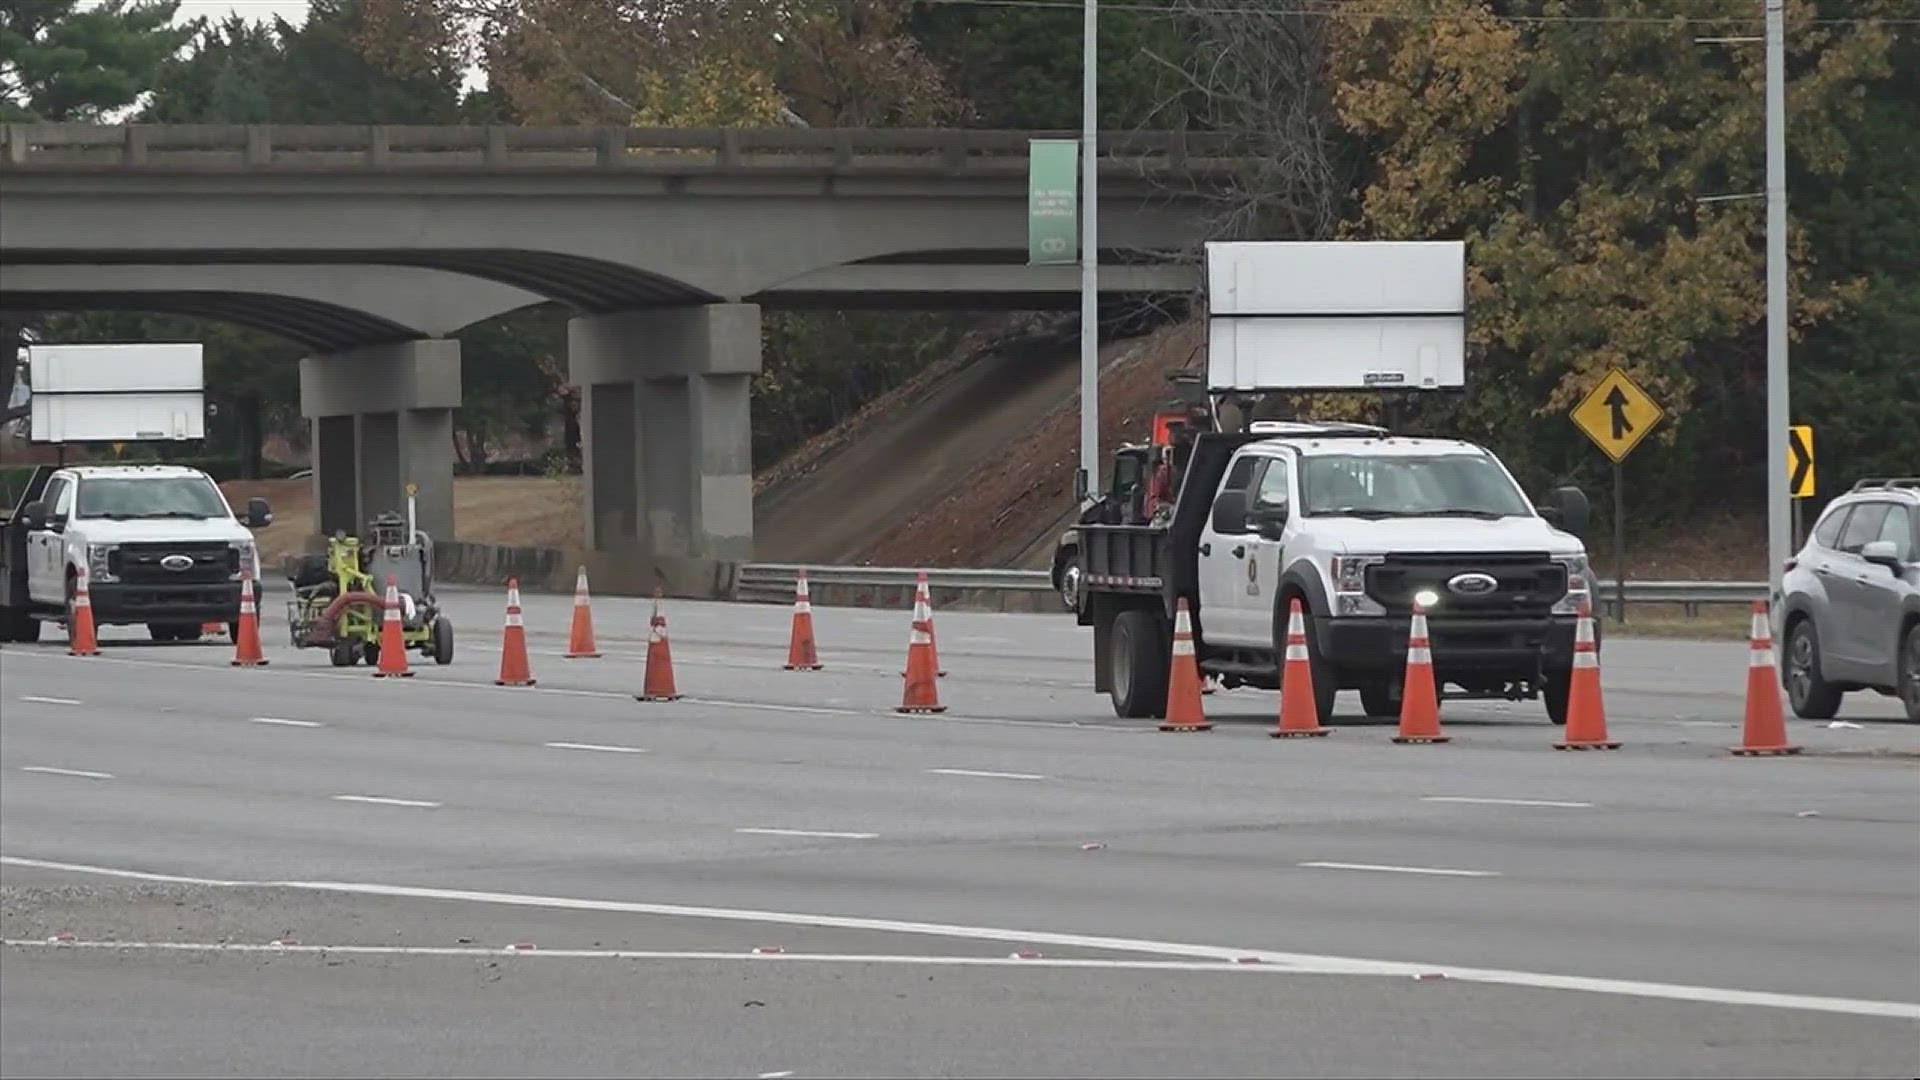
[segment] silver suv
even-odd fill
[[[1804,547],[1784,565],[1783,596],[1776,605],[1785,639],[1783,678],[1794,713],[1805,719],[1829,719],[1836,715],[1844,692],[1867,689],[1902,699],[1908,720],[1920,721],[1920,478],[1862,480],[1850,491],[1832,501],[1815,525]]]

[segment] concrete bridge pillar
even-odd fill
[[[718,304],[699,307],[665,308],[577,318],[569,322],[569,378],[582,392],[581,431],[585,478],[586,542],[595,579],[623,591],[647,591],[659,584],[680,593],[701,593],[714,586],[721,565],[751,560],[753,550],[750,383],[760,368],[761,324],[757,304]]]
[[[301,413],[311,422],[314,499],[317,531],[324,536],[339,530],[359,536],[372,517],[386,510],[405,514],[407,482],[418,485],[416,504],[418,526],[438,542],[454,540],[452,412],[461,404],[460,346],[456,340],[434,339],[372,346],[300,361]]]

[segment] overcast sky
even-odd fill
[[[263,21],[278,16],[295,25],[302,24],[307,14],[308,0],[182,0],[177,17],[182,20],[205,16],[215,21],[223,19],[230,13],[237,13],[250,20]]]

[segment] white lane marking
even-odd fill
[[[1324,861],[1315,861],[1296,864],[1303,868],[1331,869],[1461,877],[1494,877],[1501,876],[1499,872],[1491,871],[1407,866],[1383,864],[1366,864]]]
[[[436,808],[442,806],[438,802],[371,796],[343,794],[331,797],[337,801],[420,808]]]
[[[766,1072],[759,1074],[757,1080],[784,1080],[795,1075],[793,1070]]]
[[[891,933],[1172,956],[1192,960],[1241,961],[1245,958],[1356,975],[1411,976],[1434,973],[1459,981],[1537,989],[1554,989],[1622,996],[1920,1020],[1920,1003],[1829,997],[1641,981],[1395,961],[1385,961],[1148,940],[855,917],[490,892],[368,883],[264,881],[241,882],[189,877],[0,855],[0,864],[199,886],[297,889],[338,894],[455,901],[552,910],[579,910]]]
[[[878,833],[858,832],[823,831],[753,827],[735,828],[734,833],[745,834],[792,837],[852,839],[873,839],[878,837]]]
[[[23,766],[20,771],[36,773],[94,779],[112,779],[113,775],[109,773],[44,766]]]
[[[1421,799],[1427,802],[1491,805],[1526,807],[1576,808],[1592,808],[1595,804],[1588,802],[1453,796],[1429,796]]]
[[[1045,780],[1046,776],[1038,774],[943,768],[926,770],[931,774],[968,777],[1019,780]]]
[[[324,726],[319,722],[307,720],[266,717],[253,717],[248,721],[257,724],[304,728],[317,728]]]
[[[32,695],[24,695],[19,699],[24,702],[54,705],[76,706],[84,704],[81,700],[67,698]]]
[[[632,754],[643,754],[649,752],[642,748],[614,745],[568,742],[548,742],[543,745],[548,748],[583,751],[591,751]]]

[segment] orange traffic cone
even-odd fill
[[[251,569],[243,569],[237,634],[235,638],[235,655],[231,662],[232,666],[265,666],[269,663],[264,657],[260,640],[258,615]]]
[[[1608,738],[1600,679],[1598,658],[1590,606],[1583,602],[1580,606],[1572,662],[1571,678],[1563,741],[1554,744],[1556,749],[1569,750],[1599,749],[1618,750],[1622,744]]]
[[[1799,754],[1802,748],[1788,743],[1780,701],[1780,692],[1774,660],[1768,609],[1765,601],[1755,601],[1752,610],[1750,654],[1744,728],[1742,745],[1730,749],[1736,756],[1773,756]]]
[[[821,670],[823,666],[818,658],[811,615],[810,594],[807,573],[802,568],[798,574],[788,657],[784,670]]]
[[[88,571],[84,567],[78,572],[72,618],[67,628],[69,637],[69,655],[88,656],[99,654],[95,623],[91,607]]]
[[[378,661],[374,678],[397,677],[404,678],[414,676],[407,663],[402,633],[401,603],[395,576],[390,574],[387,581]]]
[[[920,604],[925,603],[927,632],[930,652],[933,658],[933,669],[938,677],[946,677],[947,671],[942,668],[938,659],[937,642],[932,620],[930,590],[927,573],[921,570],[918,574],[916,590],[916,612]]]
[[[601,656],[595,643],[589,599],[587,574],[584,565],[578,568],[568,651],[564,654],[564,658],[596,658]]]
[[[1278,728],[1269,734],[1275,738],[1326,736],[1332,731],[1319,723],[1301,600],[1294,598],[1290,607],[1287,640],[1282,677],[1282,693]]]
[[[1397,743],[1446,743],[1451,737],[1442,734],[1438,714],[1438,697],[1433,672],[1427,624],[1423,606],[1417,600],[1413,606],[1399,730],[1392,740]]]
[[[676,689],[671,659],[666,620],[661,610],[662,591],[656,588],[642,693],[636,696],[636,700],[658,702],[675,701],[682,696]]]
[[[937,689],[937,661],[934,654],[930,605],[923,572],[916,596],[904,682],[903,701],[896,711],[903,713],[937,713],[945,711],[945,706],[939,703]]]
[[[1160,726],[1161,731],[1182,732],[1211,730],[1212,726],[1205,718],[1201,698],[1201,679],[1193,644],[1193,636],[1187,599],[1181,596],[1177,601],[1171,658],[1171,665],[1164,722]]]
[[[495,685],[508,686],[534,686],[536,682],[531,675],[520,598],[516,578],[510,578],[508,583],[507,602],[503,634],[500,672]]]

